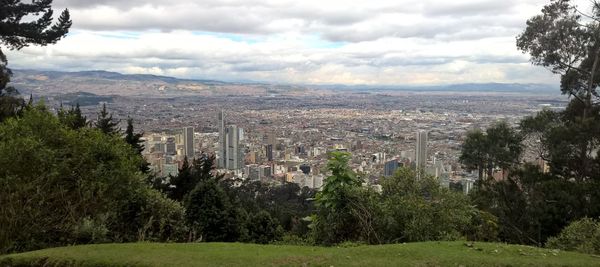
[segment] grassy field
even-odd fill
[[[374,246],[338,247],[283,246],[230,243],[203,243],[181,244],[147,243],[113,244],[90,245],[54,248],[18,254],[0,256],[0,266],[242,266],[246,267],[255,266],[600,266],[600,257],[589,255],[523,246],[488,243],[475,243],[469,246],[464,242],[425,242],[419,243]]]

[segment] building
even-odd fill
[[[243,167],[242,162],[242,154],[240,148],[240,136],[241,130],[235,125],[230,125],[225,128],[223,132],[224,140],[224,146],[222,149],[223,153],[221,154],[223,157],[221,163],[224,164],[219,167],[221,168],[231,170],[238,170]]]
[[[384,176],[389,177],[389,176],[393,176],[400,166],[400,165],[397,159],[392,159],[394,160],[387,161],[384,165]]]
[[[267,144],[265,147],[265,153],[267,161],[271,162],[272,161],[274,160],[273,149],[273,145],[271,144]]]
[[[176,147],[175,137],[168,137],[166,141],[166,148],[165,146],[166,151],[165,151],[167,155],[175,155],[177,154]]]
[[[221,168],[225,169],[227,164],[226,165],[227,159],[227,149],[226,142],[225,115],[223,110],[222,109],[219,113],[218,117],[219,137],[219,149],[218,147],[219,158],[217,164],[219,168]]]
[[[192,127],[184,127],[183,130],[183,140],[185,156],[189,159],[191,160],[195,157],[194,150],[194,128]]]
[[[421,130],[416,133],[416,143],[415,158],[416,168],[417,170],[422,169],[426,167],[427,157],[427,141],[428,135],[427,131],[426,131]]]

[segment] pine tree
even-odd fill
[[[31,44],[44,46],[55,43],[66,35],[72,24],[68,10],[65,9],[61,14],[56,23],[53,23],[53,11],[51,7],[52,0],[46,0],[32,1],[29,3],[23,3],[19,0],[4,0],[0,2],[0,44],[6,46],[10,49],[14,49],[18,50]],[[8,117],[15,116],[23,105],[24,100],[18,96],[18,91],[12,87],[7,87],[12,74],[11,70],[7,67],[8,63],[6,56],[0,48],[0,122]]]
[[[62,107],[62,103],[58,113],[58,117],[61,122],[65,125],[74,130],[86,127],[90,124],[87,120],[87,117],[82,115],[79,104],[77,102],[76,107],[71,106],[70,110],[66,110]]]
[[[179,170],[178,175],[170,177],[170,185],[173,186],[170,191],[168,195],[172,200],[182,201],[185,195],[186,195],[195,187],[195,183],[193,181],[193,177],[192,166],[190,165],[187,157],[184,157],[184,160],[182,166]]]
[[[131,145],[134,150],[141,156],[144,149],[143,140],[140,138],[144,135],[141,133],[134,133],[133,120],[132,118],[127,118],[127,126],[124,139],[127,143]],[[142,161],[139,169],[143,173],[148,174],[150,169],[149,166],[150,165],[142,156]],[[150,176],[149,179],[154,185],[154,179]]]
[[[115,121],[112,116],[112,114],[109,114],[106,109],[106,104],[103,104],[103,108],[102,109],[98,114],[97,120],[95,125],[97,129],[100,129],[103,133],[111,135],[112,134],[116,134],[120,132],[120,129],[116,126],[118,126],[119,121]]]
[[[128,118],[127,121],[127,127],[125,133],[125,141],[129,144],[140,154],[141,154],[144,149],[143,140],[142,142],[141,137],[144,135],[140,133],[134,133],[133,120],[132,118]]]

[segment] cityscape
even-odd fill
[[[410,0],[328,1],[256,0],[165,1],[0,0],[0,266],[540,266],[600,266],[600,11],[600,0]]]
[[[111,113],[123,123],[127,117],[133,118],[139,131],[144,133],[144,157],[158,177],[166,178],[176,176],[186,157],[189,161],[204,154],[215,155],[217,171],[229,178],[266,182],[276,185],[289,182],[315,189],[322,187],[329,151],[346,151],[352,154],[351,168],[362,177],[364,185],[378,189],[380,178],[393,175],[398,168],[407,167],[437,177],[441,186],[468,193],[477,177],[477,172],[464,170],[458,160],[462,143],[467,132],[474,129],[484,129],[495,122],[504,121],[514,126],[524,117],[533,115],[542,110],[562,111],[568,102],[565,97],[554,93],[540,94],[520,89],[505,91],[480,86],[482,91],[459,91],[455,89],[428,91],[376,89],[334,90],[308,86],[291,90],[285,86],[268,84],[236,84],[234,93],[225,89],[205,96],[189,95],[182,97],[155,95],[153,87],[142,89],[149,93],[147,97],[122,95],[95,89],[93,80],[85,80],[86,87],[92,94],[46,91],[44,98],[55,106],[72,105],[76,101],[93,101],[81,107],[84,114],[93,122],[102,104],[106,104]],[[25,93],[36,89],[35,81],[42,80],[43,73],[26,74],[21,77],[18,71],[16,82]],[[540,165],[539,156],[530,149],[525,154],[523,161]],[[185,94],[186,90],[171,89],[170,95]],[[71,78],[67,73],[60,83],[69,83]],[[68,94],[75,94],[76,98],[64,98]],[[156,84],[154,88],[163,88],[163,84]],[[265,90],[256,91],[257,86]]]

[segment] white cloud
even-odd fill
[[[472,82],[541,82],[556,81],[556,77],[542,69],[531,66],[515,46],[515,36],[524,29],[526,20],[539,12],[547,0],[458,0],[454,1],[430,0],[387,1],[379,0],[362,1],[284,0],[280,1],[234,0],[170,1],[165,0],[129,1],[106,0],[102,1],[55,0],[56,9],[69,7],[74,21],[72,33],[55,45],[44,47],[31,47],[8,53],[12,68],[35,68],[69,70],[101,69],[131,73],[147,73],[190,78],[224,79],[228,80],[249,79],[279,82],[310,83],[422,84]]]

